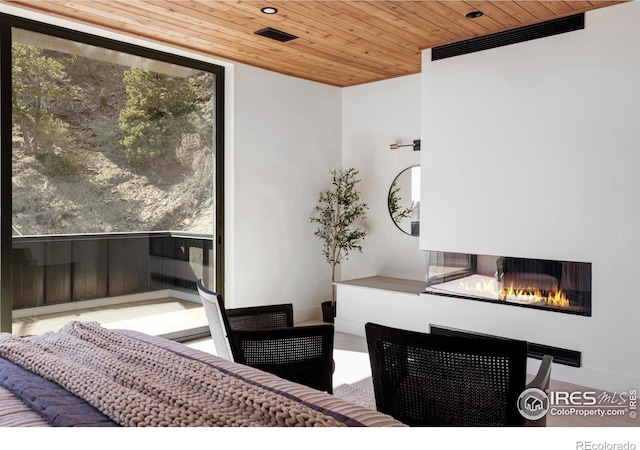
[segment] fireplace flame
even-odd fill
[[[460,280],[460,288],[468,292],[479,294],[488,294],[503,300],[530,303],[535,303],[564,308],[569,308],[570,304],[569,300],[562,290],[546,293],[539,290],[530,290],[524,287],[515,286],[512,284],[508,287],[498,288],[498,284],[496,280],[480,280],[473,283],[469,283],[464,280]]]
[[[489,294],[496,296],[498,292],[497,286],[495,280],[489,279],[491,280],[478,280],[472,284],[465,280],[460,280],[460,287],[465,290],[471,292]]]
[[[539,290],[529,291],[523,288],[512,285],[507,288],[503,288],[498,291],[499,298],[514,298],[519,301],[523,301],[533,303],[543,303],[550,306],[566,308],[570,307],[569,301],[564,293],[560,290],[553,292],[546,293],[546,294]]]

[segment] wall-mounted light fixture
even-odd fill
[[[392,144],[390,145],[390,149],[397,149],[400,147],[404,147],[411,146],[413,147],[413,151],[420,151],[421,149],[421,139],[416,139],[418,140],[414,140],[412,144]]]

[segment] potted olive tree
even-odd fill
[[[318,201],[310,218],[311,222],[319,224],[314,234],[319,237],[323,244],[323,254],[331,267],[332,299],[322,303],[324,322],[334,322],[336,307],[336,289],[334,283],[336,279],[336,266],[348,258],[351,251],[355,250],[362,251],[361,242],[366,235],[366,230],[357,226],[356,221],[366,218],[367,205],[361,199],[356,185],[362,180],[357,179],[358,172],[355,168],[331,170],[332,184],[330,188],[321,192]]]

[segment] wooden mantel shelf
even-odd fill
[[[425,291],[426,283],[425,281],[420,281],[378,276],[369,277],[343,281],[334,283],[337,285],[347,285],[398,292],[418,295]]]

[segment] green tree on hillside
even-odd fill
[[[198,96],[195,79],[176,77],[136,68],[132,68],[124,73],[124,80],[128,97],[125,109],[120,111],[119,126],[126,134],[123,143],[129,163],[136,165],[142,165],[158,158],[172,160],[175,156],[175,151],[180,145],[184,134],[198,132],[196,121]]]
[[[66,75],[63,64],[42,54],[42,50],[33,46],[13,42],[12,47],[12,82],[13,92],[12,103],[13,107],[12,112],[13,121],[22,134],[25,147],[28,152],[39,155],[56,146],[61,146],[66,142],[68,130],[68,124],[52,115],[49,110],[52,101],[66,95],[66,91],[61,84]]]

